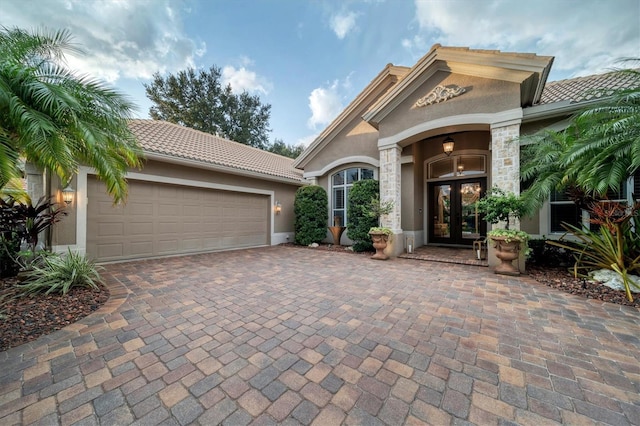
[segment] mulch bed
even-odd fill
[[[601,284],[595,282],[591,282],[581,278],[576,279],[566,268],[557,267],[551,268],[546,268],[538,266],[527,266],[527,274],[537,281],[546,285],[564,292],[581,296],[590,299],[595,299],[616,304],[636,307],[640,307],[640,294],[634,294],[634,300],[632,303],[627,299],[624,291],[618,291]]]
[[[100,286],[99,290],[88,288],[73,288],[65,295],[57,294],[16,297],[16,291],[17,279],[0,279],[0,352],[27,342],[32,341],[43,335],[49,334],[85,317],[96,310],[108,300],[109,293],[105,286]]]
[[[15,298],[16,279],[0,279],[0,352],[36,339],[40,336],[51,333],[77,321],[95,311],[109,299],[109,291],[102,285],[98,291],[88,288],[72,288],[67,295],[52,294],[29,297]],[[566,268],[545,268],[538,266],[528,266],[527,272],[530,277],[543,284],[561,291],[590,299],[595,299],[622,305],[640,307],[640,294],[636,296],[634,302],[629,302],[623,292],[614,290],[602,285],[573,277]],[[340,246],[322,244],[314,250],[344,252],[355,255],[371,256],[371,252],[355,253]]]

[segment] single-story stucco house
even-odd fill
[[[53,249],[60,252],[70,247],[102,262],[279,244],[294,239],[293,203],[296,189],[305,184],[320,184],[330,195],[326,226],[346,224],[348,188],[359,179],[374,178],[380,181],[381,199],[393,201],[395,207],[385,223],[395,234],[388,253],[398,255],[410,240],[415,247],[429,244],[466,246],[486,233],[487,226],[474,209],[479,195],[492,185],[518,193],[520,189],[520,137],[547,128],[558,130],[567,126],[570,115],[594,100],[591,89],[629,87],[626,77],[611,73],[546,83],[554,57],[436,45],[411,68],[388,64],[295,161],[191,129],[161,121],[133,120],[131,126],[144,150],[147,160],[143,170],[132,170],[128,177],[130,186],[128,202],[115,207],[91,169],[83,167],[72,183],[75,193],[68,217],[54,228]],[[555,194],[534,218],[521,220],[520,228],[535,236],[561,235],[561,221],[577,223],[584,220],[581,211],[561,194]],[[626,199],[640,192],[640,176],[632,177],[615,198]],[[32,195],[41,194],[46,186],[39,172],[30,170],[29,189]],[[61,202],[61,189],[55,179],[49,186]],[[341,243],[349,244],[345,233]]]

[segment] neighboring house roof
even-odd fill
[[[630,73],[617,72],[608,73],[555,81],[547,83],[543,91],[539,105],[549,104],[557,102],[568,101],[572,104],[596,99],[611,95],[613,91],[619,89],[632,88],[638,86],[638,76]]]
[[[302,172],[293,167],[293,159],[259,149],[165,121],[135,119],[130,121],[130,127],[148,158],[182,164],[189,164],[226,172],[294,183],[302,183]]]

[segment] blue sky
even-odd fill
[[[207,69],[214,64],[223,70],[223,80],[238,91],[246,90],[272,105],[270,139],[280,138],[289,144],[308,144],[388,63],[411,66],[435,44],[533,53],[556,56],[549,81],[607,71],[619,65],[616,60],[626,57],[640,57],[640,0],[352,0],[307,1],[303,0],[0,0],[0,25],[25,28],[69,28],[86,53],[83,57],[69,57],[68,66],[104,80],[131,97],[139,107],[138,117],[147,117],[151,104],[145,96],[143,83],[149,83],[153,72],[174,73],[189,66]]]

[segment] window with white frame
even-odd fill
[[[555,191],[551,194],[550,201],[550,231],[553,233],[563,233],[567,230],[561,224],[566,223],[579,227],[588,223],[588,217],[583,217],[583,211],[569,198],[565,192]],[[624,182],[618,190],[610,190],[607,192],[606,199],[600,202],[617,202],[624,203],[628,202],[627,195],[627,182]],[[597,225],[590,224],[590,229],[595,230]],[[633,179],[637,182],[640,180],[637,176]]]
[[[346,226],[347,208],[348,193],[354,182],[361,180],[370,179],[374,179],[374,173],[372,169],[364,168],[350,168],[337,172],[331,176],[331,207],[332,205],[331,225],[336,226]]]

